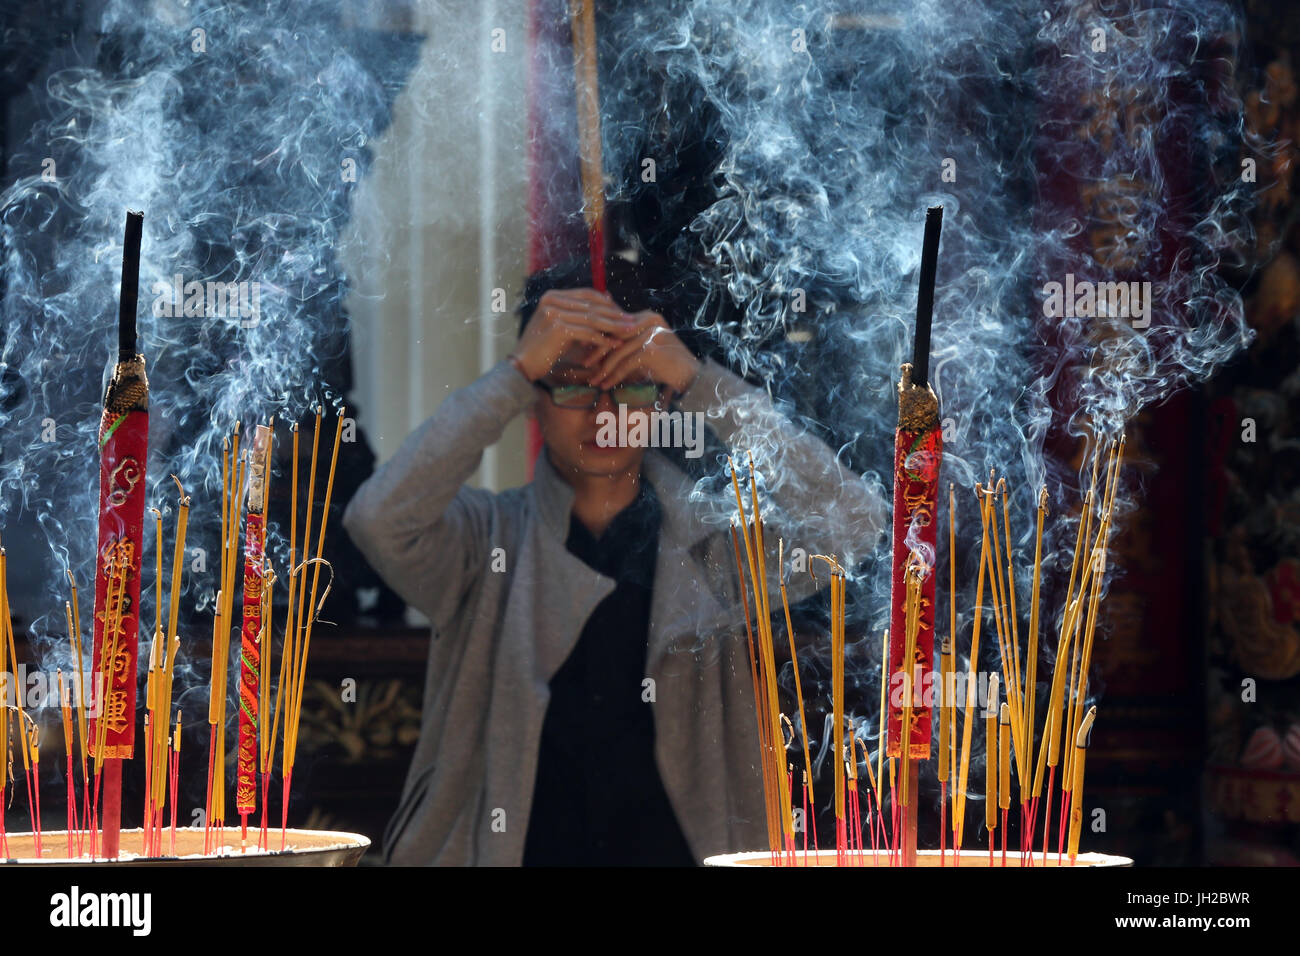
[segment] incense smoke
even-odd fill
[[[222,440],[237,422],[302,420],[313,403],[325,404],[329,447],[347,330],[341,303],[349,285],[334,251],[356,182],[370,165],[369,143],[389,120],[389,107],[419,45],[414,38],[372,31],[347,20],[343,4],[283,5],[271,1],[136,4],[111,0],[32,85],[31,126],[9,158],[9,181],[0,198],[4,257],[3,340],[0,344],[0,524],[10,548],[10,592],[44,670],[70,663],[63,613],[69,567],[78,578],[85,652],[89,656],[98,491],[96,440],[104,383],[114,361],[123,222],[127,208],[145,211],[139,310],[140,345],[151,381],[149,503],[168,511],[163,552],[170,571],[175,523],[175,473],[192,499],[182,607],[199,613],[184,637],[209,625],[218,572]],[[154,522],[146,513],[141,664],[144,669],[153,616]],[[178,695],[206,680],[207,660],[195,661],[186,647],[178,659]],[[244,309],[212,307],[215,283],[248,283]],[[19,523],[35,519],[49,547],[15,552]],[[174,294],[177,276],[209,292],[192,304]],[[272,524],[267,548],[284,568],[287,545]]]
[[[647,223],[685,223],[684,233],[651,233],[641,252],[682,264],[696,297],[691,323],[709,334],[733,367],[760,381],[888,498],[899,364],[910,359],[923,218],[929,204],[946,205],[936,294],[932,375],[944,418],[945,454],[940,511],[951,481],[959,504],[959,650],[969,649],[978,549],[969,539],[979,526],[972,486],[996,468],[1011,484],[1023,634],[1037,490],[1046,483],[1054,516],[1046,543],[1042,675],[1050,675],[1063,566],[1068,572],[1081,475],[1048,451],[1051,435],[1114,437],[1139,410],[1208,375],[1249,342],[1241,300],[1227,278],[1251,242],[1248,187],[1241,182],[1242,113],[1232,77],[1241,22],[1229,3],[1205,0],[1154,10],[1139,2],[1036,4],[1021,2],[871,4],[869,13],[841,2],[720,1],[625,6],[608,18],[610,78],[604,82],[606,169],[638,171],[648,155],[661,163],[659,184],[624,174],[622,200]],[[857,569],[848,693],[857,721],[874,741],[881,630],[889,624],[888,537],[845,557]],[[1042,287],[1070,273],[1094,281],[1150,281],[1149,324],[1112,317],[1045,319]],[[683,152],[713,159],[712,194],[704,204],[672,180],[673,157]],[[768,492],[795,479],[768,435],[748,435]],[[1138,490],[1126,477],[1116,515],[1125,514]],[[948,628],[945,601],[936,623],[936,650]],[[990,653],[979,670],[997,669]],[[715,485],[701,481],[701,501]],[[946,554],[946,515],[939,538]]]

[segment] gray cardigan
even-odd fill
[[[550,680],[573,649],[592,610],[615,586],[565,549],[574,492],[542,455],[530,484],[497,494],[463,485],[510,420],[528,408],[538,392],[505,360],[448,399],[359,490],[345,511],[344,526],[375,568],[400,596],[433,621],[420,737],[398,807],[383,841],[386,862],[404,865],[518,865],[522,860]],[[664,786],[695,857],[765,847],[766,837],[751,678],[729,524],[736,507],[729,482],[695,483],[663,455],[649,450],[643,468],[663,507],[645,673],[654,683],[655,756]],[[885,510],[879,491],[839,464],[824,443],[794,427],[761,392],[714,363],[706,363],[676,407],[704,413],[713,433],[741,455],[751,447],[774,479],[762,486],[770,581],[776,583],[776,540],[782,515],[797,517],[797,538],[785,545],[853,557],[873,548],[885,524]],[[792,599],[812,592],[809,576],[792,578]]]

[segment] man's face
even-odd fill
[[[602,412],[618,413],[618,406],[608,393],[600,393],[596,407],[589,408],[569,408],[557,406],[546,392],[539,392],[535,407],[535,413],[551,463],[563,475],[611,476],[639,471],[646,450],[641,447],[601,447],[596,440],[599,429],[598,416]],[[593,373],[578,363],[579,355],[570,355],[561,360],[543,380],[549,384],[588,384]],[[646,416],[650,410],[629,408],[627,412],[628,428],[632,428],[637,416]]]

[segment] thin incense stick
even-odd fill
[[[768,693],[765,659],[763,655],[763,612],[759,573],[755,553],[755,544],[752,539],[757,535],[756,526],[752,531],[745,517],[744,501],[739,486],[735,464],[729,459],[733,489],[736,497],[747,561],[755,594],[755,616],[758,633],[759,656],[762,660],[757,673],[761,674],[763,719],[764,728],[767,732],[763,739],[762,753],[764,765],[765,801],[768,811],[768,824],[770,851],[774,861],[779,860],[780,844],[779,798],[776,792],[778,785],[772,762],[774,749],[772,736],[774,719],[771,713],[771,700]]]
[[[1092,705],[1083,719],[1075,740],[1075,749],[1073,789],[1073,797],[1070,815],[1068,856],[1073,866],[1077,857],[1083,817],[1082,799],[1086,756],[1091,738],[1091,731],[1096,715],[1096,707]]]
[[[760,752],[760,770],[763,782],[765,802],[765,809],[769,826],[769,838],[775,835],[771,824],[774,822],[773,807],[770,800],[770,786],[768,778],[769,763],[767,759],[766,748],[767,737],[762,703],[766,693],[761,687],[754,645],[753,632],[749,612],[749,605],[745,582],[745,575],[741,562],[740,545],[734,520],[731,525],[731,534],[737,567],[739,592],[745,622],[754,699],[756,722]]]
[[[811,763],[807,724],[798,662],[784,573],[783,539],[779,540],[778,561],[781,575],[780,590],[794,675],[799,718],[802,731],[802,741],[806,772],[811,770]],[[810,798],[815,808],[815,794],[811,777],[808,784]]]
[[[956,795],[956,808],[953,821],[954,833],[954,851],[960,855],[964,825],[965,801],[971,752],[974,712],[976,708],[976,672],[979,650],[979,641],[983,615],[983,600],[985,573],[988,560],[988,513],[977,483],[976,492],[981,511],[982,535],[979,572],[977,582],[971,644],[968,669],[961,758]]]

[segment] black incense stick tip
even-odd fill
[[[917,304],[915,337],[911,381],[913,385],[923,387],[927,385],[937,258],[943,214],[943,205],[928,207],[926,215]]]
[[[128,210],[124,237],[119,315],[119,361],[130,361],[136,356],[137,330],[136,326],[143,213]]]

